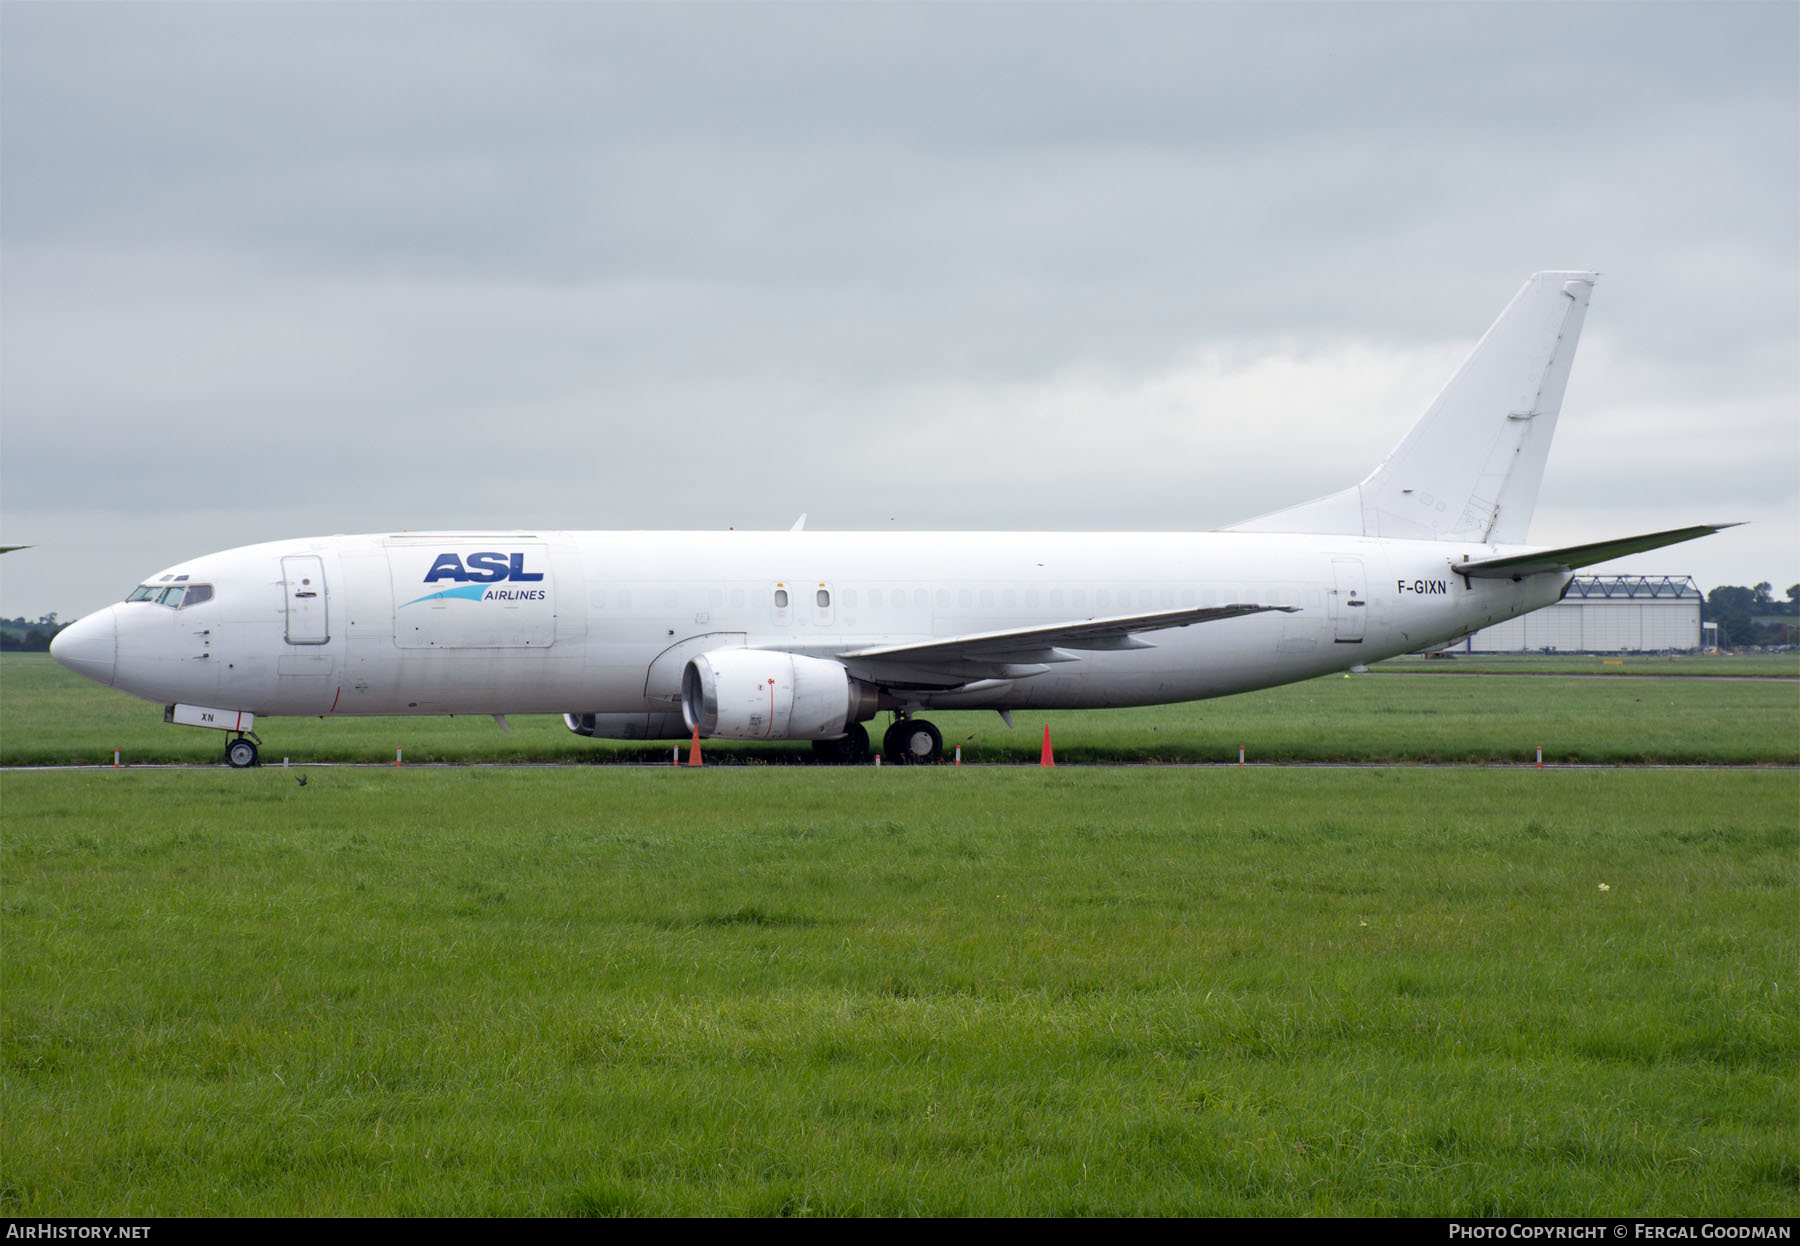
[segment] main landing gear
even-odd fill
[[[929,722],[906,716],[903,711],[883,736],[882,757],[893,764],[931,764],[941,760],[943,751],[941,732]],[[834,740],[815,740],[812,744],[815,761],[820,764],[857,765],[868,761],[871,743],[866,728],[860,724],[849,724],[844,736]]]
[[[869,740],[867,731],[860,723],[847,725],[846,735],[834,740],[813,740],[812,745],[814,758],[819,764],[838,765],[855,765],[864,763],[869,757]]]
[[[883,751],[886,757],[901,764],[932,764],[941,760],[943,752],[942,735],[934,725],[924,720],[902,715],[890,726],[884,736]]]
[[[257,743],[250,735],[239,735],[228,742],[225,748],[225,761],[234,768],[248,768],[258,764],[259,752]]]

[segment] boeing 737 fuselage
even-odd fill
[[[1549,272],[1533,276],[1401,445],[1363,482],[1339,493],[1216,533],[1141,533],[550,532],[442,532],[337,536],[254,545],[192,559],[149,577],[122,602],[82,619],[55,638],[53,656],[80,674],[165,706],[169,722],[226,730],[231,764],[255,764],[257,717],[557,713],[580,735],[640,739],[707,737],[810,740],[826,760],[857,761],[870,751],[865,721],[892,712],[882,751],[897,761],[935,761],[942,741],[922,710],[1122,707],[1199,699],[1288,683],[1453,640],[1558,600],[1578,567],[1716,531],[1711,524],[1575,548],[1543,549],[1523,542],[1594,274]]]

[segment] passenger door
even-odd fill
[[[1334,584],[1332,592],[1331,607],[1335,643],[1346,644],[1360,643],[1364,640],[1367,598],[1362,560],[1354,558],[1333,558]]]
[[[291,645],[323,645],[329,642],[328,594],[322,558],[315,555],[282,557],[282,565],[286,606],[286,642]]]

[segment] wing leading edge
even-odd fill
[[[1297,613],[1299,607],[1245,603],[1212,607],[1188,608],[1074,621],[855,650],[836,655],[853,673],[882,681],[953,686],[984,679],[1018,679],[1041,673],[1051,664],[1078,661],[1080,652],[1133,650],[1155,647],[1136,633],[1170,629],[1267,612]]]

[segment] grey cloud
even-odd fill
[[[1225,460],[1251,443],[1213,431],[1214,412],[1144,407],[1127,437],[1115,412],[1095,410],[1090,441],[1014,409],[1008,394],[1052,394],[1070,376],[1107,376],[1094,401],[1124,402],[1139,380],[1179,375],[1196,351],[1225,348],[1253,361],[1359,343],[1390,354],[1467,346],[1532,269],[1599,266],[1601,282],[1549,483],[1625,499],[1629,485],[1568,456],[1611,457],[1677,494],[1700,463],[1775,516],[1794,514],[1800,440],[1792,426],[1800,343],[1800,14],[1778,5],[816,6],[11,4],[0,9],[0,338],[0,509],[9,542],[75,497],[214,546],[285,532],[471,523],[586,526],[784,524],[802,508],[827,525],[1180,527],[1225,521],[1337,485],[1385,450],[1416,409],[1403,403],[1354,450],[1337,440],[1342,412],[1262,396],[1278,453]],[[1705,451],[1646,442],[1624,452],[1580,431],[1584,410],[1610,430],[1672,404],[1696,430],[1727,409]],[[962,395],[976,418],[1008,421],[945,444],[932,405]],[[70,607],[15,571],[3,587],[16,610]],[[1794,560],[1791,525],[1764,542],[1767,561]],[[115,522],[82,510],[64,528],[71,540]],[[1760,439],[1762,452],[1732,473],[1721,459]]]

